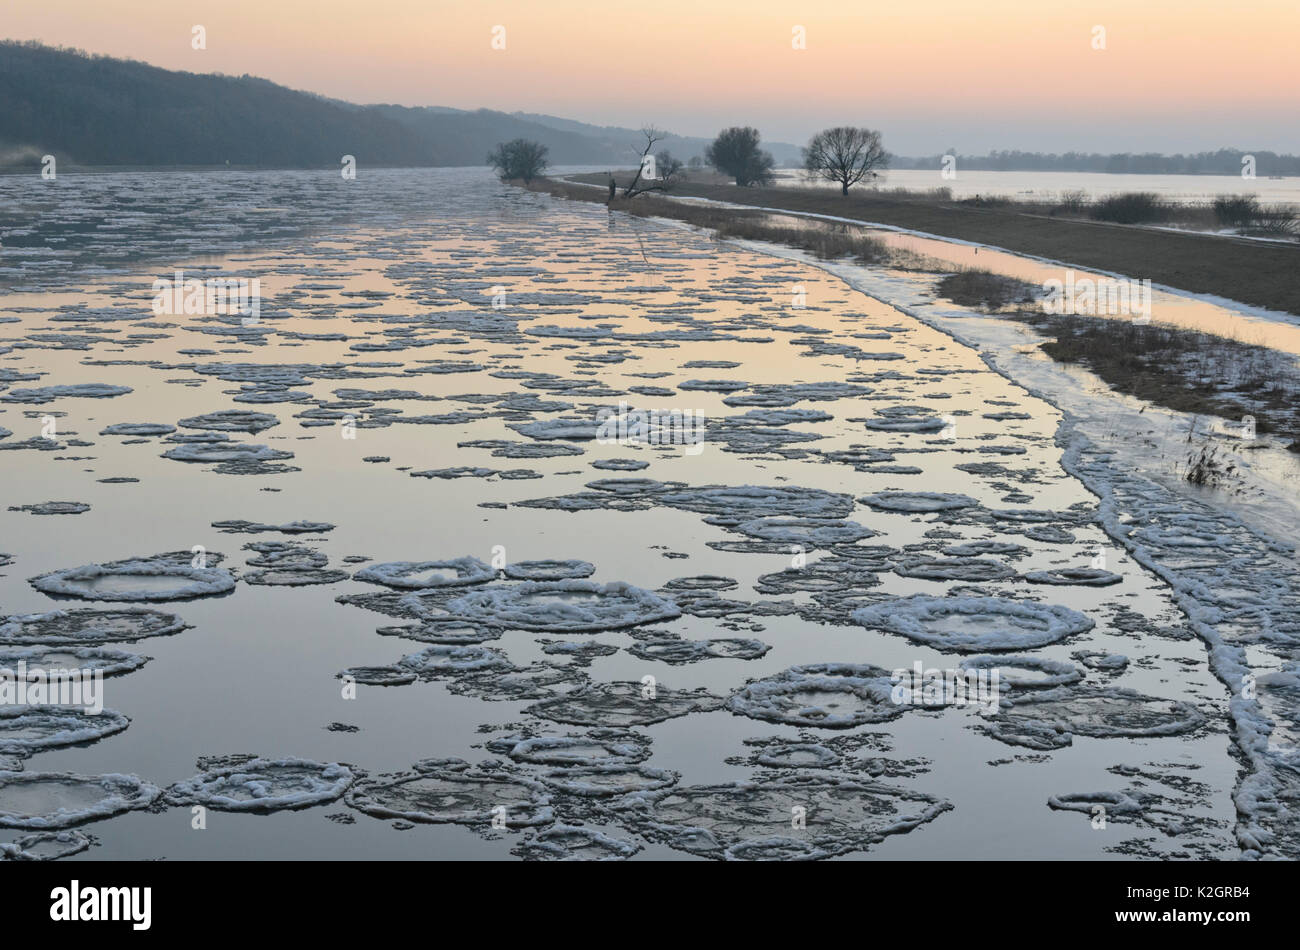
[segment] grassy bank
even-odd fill
[[[690,180],[674,190],[674,194],[798,212],[831,215],[919,231],[1066,262],[1082,268],[1112,272],[1190,292],[1213,294],[1256,306],[1300,315],[1300,246],[1215,235],[1153,229],[1056,215],[999,201],[954,201],[941,191],[916,194],[862,191],[843,196],[830,189],[794,188],[744,188]],[[570,197],[604,202],[605,192],[557,181],[552,184]],[[604,184],[604,175],[574,177]]]
[[[882,241],[860,233],[858,228],[831,222],[815,223],[805,227],[803,221],[788,219],[784,222],[765,211],[723,208],[712,205],[677,201],[654,194],[645,194],[631,199],[615,198],[608,206],[614,210],[642,217],[655,217],[679,220],[714,232],[716,238],[768,241],[804,250],[821,260],[852,260],[861,264],[877,264],[903,269],[932,271],[946,268],[943,264],[905,250],[891,248]],[[607,193],[565,181],[536,180],[528,187],[561,197],[605,204]]]

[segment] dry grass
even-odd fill
[[[861,234],[845,225],[828,224],[824,226],[805,228],[773,224],[770,215],[756,218],[745,217],[722,221],[713,227],[718,237],[768,241],[802,249],[822,260],[837,260],[850,259],[861,264],[888,264],[891,256],[889,248],[880,240]]]
[[[964,269],[940,279],[936,289],[942,296],[961,306],[991,310],[997,310],[1012,304],[1032,303],[1042,297],[1042,289],[1034,284],[981,269]]]
[[[1040,345],[1043,351],[1057,361],[1084,365],[1116,390],[1176,411],[1215,416],[1235,423],[1248,415],[1256,418],[1256,431],[1292,440],[1290,449],[1300,452],[1300,419],[1294,409],[1300,399],[1300,370],[1291,357],[1268,347],[1159,323],[1137,324],[1130,320],[1024,311],[1017,316],[1053,338]]]
[[[952,201],[939,194],[912,193],[907,198],[892,192],[855,189],[843,197],[834,189],[801,187],[741,188],[687,181],[676,190],[677,195],[780,208],[790,211],[831,215],[899,227],[1073,263],[1078,268],[1119,273],[1192,292],[1213,294],[1258,306],[1300,315],[1300,245],[1289,243],[1265,243],[1224,236],[1116,224],[1088,219],[1088,204],[1066,194],[1059,201],[1038,204],[1009,201]],[[1212,207],[1188,208],[1182,227],[1217,227]],[[605,176],[575,176],[601,183]]]
[[[1139,324],[1126,319],[1052,314],[1021,308],[1009,316],[1031,324],[1050,338],[1040,348],[1057,361],[1084,365],[1116,390],[1176,411],[1215,416],[1237,424],[1245,415],[1256,418],[1256,431],[1291,439],[1290,450],[1300,452],[1300,419],[1294,411],[1300,399],[1300,369],[1292,358],[1265,346],[1159,323]],[[1033,303],[1042,297],[1040,287],[984,270],[965,270],[940,279],[937,292],[958,305],[995,312],[1016,304]],[[1202,450],[1187,459],[1187,477],[1198,484],[1214,484],[1224,474],[1213,450]]]
[[[1218,445],[1208,444],[1201,447],[1199,451],[1193,450],[1188,454],[1182,476],[1188,481],[1199,486],[1215,488],[1222,487],[1232,476],[1236,468],[1234,464],[1221,458]]]

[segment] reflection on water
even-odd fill
[[[890,710],[864,728],[838,729],[836,710],[879,710],[889,670],[956,669],[964,652],[854,622],[855,610],[915,595],[969,599],[959,640],[1004,653],[1019,630],[1005,601],[1040,602],[1091,622],[1046,631],[1026,653],[1079,670],[1078,691],[1124,687],[1221,716],[1226,699],[1164,584],[1114,549],[1095,519],[1096,497],[1062,469],[1055,410],[989,370],[971,349],[817,270],[665,227],[502,187],[477,171],[373,172],[368,197],[394,203],[413,193],[420,220],[370,213],[343,228],[321,185],[243,182],[242,208],[274,208],[314,229],[211,259],[214,271],[259,277],[265,298],[256,326],[218,315],[156,316],[148,309],[153,278],[194,263],[182,255],[142,270],[93,273],[103,238],[86,235],[61,275],[32,258],[11,262],[17,285],[58,284],[58,290],[9,293],[0,308],[0,448],[44,436],[51,442],[0,453],[6,507],[59,499],[90,504],[84,514],[47,516],[0,510],[3,614],[39,613],[60,607],[25,581],[46,572],[200,547],[244,580],[231,595],[167,603],[192,628],[143,642],[154,662],[106,684],[105,704],[131,718],[130,728],[92,744],[33,753],[26,770],[132,774],[161,787],[192,778],[200,757],[214,782],[237,785],[247,756],[292,757],[405,776],[316,789],[330,804],[263,815],[226,814],[193,832],[186,807],[130,812],[91,825],[101,845],[82,857],[501,857],[593,843],[535,837],[547,822],[581,823],[613,839],[597,850],[648,856],[1090,857],[1235,854],[1231,792],[1237,772],[1222,731],[1182,727],[1136,738],[1119,715],[1069,744],[1052,724],[991,730],[976,707]],[[267,445],[276,459],[251,465],[165,458],[187,435],[100,435],[117,423],[166,424],[229,409],[257,410],[279,420],[259,433],[221,432],[233,445]],[[1083,816],[1046,807],[1050,795],[1129,786],[1129,764],[1188,822],[1168,833],[1121,822],[1099,836]],[[559,779],[512,750],[535,737],[576,738],[649,753],[642,773]],[[702,448],[597,439],[598,414],[618,405],[694,412],[708,420]],[[468,557],[493,567],[462,586],[408,587],[464,574],[435,568],[386,587],[326,572]],[[1109,588],[1033,585],[1026,573],[1090,565],[1102,549],[1119,581]],[[15,388],[82,383],[130,387],[109,399],[65,397],[35,407],[7,399]],[[591,562],[592,580],[519,581],[495,568],[530,560]],[[0,787],[0,811],[37,813],[59,805],[53,791]],[[678,791],[636,811],[618,796],[641,782]],[[228,181],[189,176],[195,205],[217,207]],[[124,193],[159,191],[167,176],[131,175],[112,184]],[[943,552],[986,540],[982,557],[967,569]],[[339,672],[361,666],[389,685],[347,684]],[[1023,735],[1055,729],[1053,752],[1036,751]],[[1080,656],[1127,655],[1133,663],[1093,669]],[[95,584],[139,588],[150,581],[107,574]],[[791,828],[791,805],[809,804],[807,829]],[[782,750],[814,745],[813,769]],[[1083,692],[1053,715],[1085,715]],[[705,834],[691,815],[727,813]],[[864,813],[900,832],[882,839]],[[1195,782],[1169,763],[1195,762]],[[729,701],[751,679],[744,704]]]

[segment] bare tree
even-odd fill
[[[677,183],[683,166],[680,161],[672,157],[668,151],[662,150],[657,154],[653,153],[654,147],[667,137],[666,133],[652,126],[640,129],[645,139],[643,149],[637,154],[638,164],[635,176],[623,191],[623,198],[630,198],[648,192],[667,192]]]
[[[876,169],[888,167],[889,156],[882,146],[880,133],[870,129],[854,127],[837,127],[820,131],[803,151],[805,169],[810,175],[839,183],[842,195],[847,195],[849,187],[868,177],[876,178]]]
[[[666,148],[656,154],[658,176],[674,185],[681,175],[685,167],[684,163],[672,155]]]
[[[528,185],[533,178],[542,177],[548,165],[547,157],[548,147],[535,142],[521,138],[505,143],[498,144],[487,158],[487,164],[497,169],[500,178],[504,181],[521,179]]]

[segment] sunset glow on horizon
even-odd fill
[[[954,146],[967,153],[999,148],[1051,151],[1197,151],[1232,145],[1281,151],[1300,149],[1300,95],[1290,54],[1300,33],[1300,9],[1294,3],[1271,0],[1230,8],[1211,2],[1069,2],[1047,6],[1032,2],[922,2],[875,9],[859,2],[754,2],[732,9],[674,0],[642,5],[572,1],[457,4],[411,0],[336,3],[311,0],[224,0],[209,2],[118,0],[109,10],[95,0],[8,0],[0,35],[140,60],[167,69],[256,75],[288,86],[355,102],[540,112],[602,124],[633,126],[652,123],[683,134],[709,135],[725,124],[756,124],[769,140],[801,143],[819,127],[847,122],[881,128],[892,150],[919,155]],[[192,26],[206,29],[207,49],[191,49]],[[493,26],[505,27],[505,50],[491,47]],[[805,28],[806,49],[791,48],[795,27]],[[1096,27],[1105,28],[1105,49],[1096,49]]]

